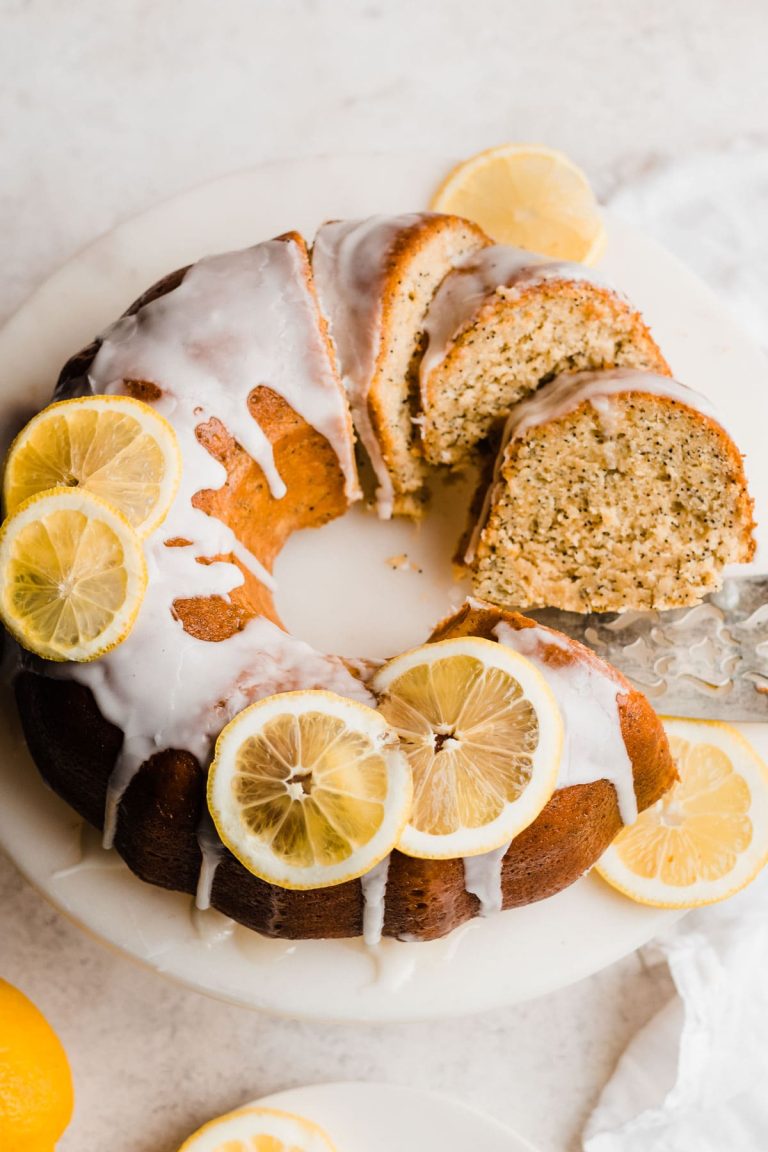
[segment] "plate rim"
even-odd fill
[[[293,1110],[294,1097],[299,1103],[304,1094],[322,1096],[326,1093],[344,1095],[364,1095],[370,1092],[385,1095],[397,1107],[399,1098],[413,1099],[414,1104],[428,1100],[431,1104],[448,1110],[450,1114],[458,1113],[482,1123],[484,1131],[515,1142],[508,1152],[540,1152],[533,1144],[518,1131],[473,1103],[440,1090],[419,1088],[394,1081],[373,1080],[369,1081],[342,1080],[295,1086],[267,1094],[241,1106],[275,1107]],[[329,1133],[330,1138],[335,1140],[334,1133]]]

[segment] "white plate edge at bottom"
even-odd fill
[[[439,1091],[415,1088],[394,1082],[374,1081],[334,1081],[281,1090],[250,1102],[245,1107],[271,1107],[293,1112],[317,1123],[327,1131],[330,1138],[336,1143],[336,1138],[323,1117],[324,1108],[355,1114],[366,1105],[366,1097],[380,1100],[398,1128],[399,1140],[403,1139],[403,1119],[411,1109],[422,1110],[426,1107],[441,1127],[432,1134],[437,1142],[453,1135],[450,1123],[458,1118],[478,1127],[474,1137],[503,1141],[504,1152],[538,1152],[534,1145],[518,1132],[473,1104]],[[442,1152],[444,1145],[438,1142],[427,1148],[421,1143],[412,1147],[406,1141],[397,1145],[397,1152]],[[371,1152],[391,1152],[392,1144],[378,1144],[381,1134],[376,1132]],[[340,1143],[336,1152],[369,1152],[368,1148],[358,1144],[352,1149]],[[497,1152],[495,1142],[488,1152]],[[392,1139],[385,1132],[384,1139]],[[463,1143],[456,1148],[467,1148]]]

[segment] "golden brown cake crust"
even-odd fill
[[[225,489],[198,496],[208,511],[219,511],[267,566],[293,528],[322,522],[344,510],[343,479],[336,457],[325,459],[313,432],[268,389],[257,389],[250,401],[270,417],[268,429],[277,464],[292,495],[276,510],[256,467],[213,420],[198,433],[229,472]],[[22,725],[32,756],[46,782],[93,826],[102,827],[107,784],[122,743],[122,732],[102,716],[89,689],[73,681],[48,677],[43,663],[27,657],[15,685]],[[188,751],[167,749],[144,764],[128,786],[119,809],[114,846],[135,874],[154,885],[194,894],[202,860],[196,833],[206,806],[204,769]],[[503,906],[508,909],[550,896],[578,879],[601,854],[621,825],[614,786],[602,781],[558,790],[535,822],[511,844],[502,865]],[[362,934],[364,901],[360,881],[307,892],[282,890],[253,876],[224,848],[211,890],[212,907],[264,935],[292,938],[354,937]],[[422,940],[438,938],[479,913],[479,901],[465,890],[463,862],[418,860],[392,853],[386,897],[384,934]],[[655,802],[673,784],[675,772],[661,724],[645,698],[631,689],[620,703],[622,731],[633,766],[639,808]],[[264,612],[277,620],[269,592],[256,581],[247,582],[229,605],[222,601],[177,601],[175,607],[187,630],[206,638],[229,635],[251,615]],[[440,624],[430,639],[471,634],[491,637],[501,620],[516,628],[532,626],[527,618],[473,602]],[[68,362],[61,375],[56,395],[76,393],[99,347],[96,342]],[[185,269],[161,280],[130,311],[179,285]],[[607,667],[586,648],[569,641],[569,651],[553,658],[586,660],[601,668]],[[269,523],[270,540],[259,539],[251,525]],[[312,458],[311,498],[307,497],[306,466]],[[241,504],[249,510],[244,520],[236,510]],[[627,682],[616,673],[617,684],[629,689]]]
[[[402,291],[403,282],[414,254],[424,250],[436,236],[460,229],[475,239],[477,249],[491,245],[491,240],[480,227],[465,219],[445,214],[423,213],[417,222],[399,231],[387,253],[381,291],[381,326],[383,334],[387,333],[391,315]],[[381,378],[381,366],[386,354],[386,338],[380,350],[375,374],[375,381],[369,392],[368,404],[370,417],[380,443],[384,460],[393,467],[395,448],[386,416],[384,398],[378,384]],[[418,401],[418,363],[424,350],[423,344],[416,349],[411,371],[413,379],[412,398],[414,403]],[[415,507],[407,501],[408,493],[398,493],[402,497],[400,510],[412,515]],[[418,440],[414,440],[414,451],[421,449]]]

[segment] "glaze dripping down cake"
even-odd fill
[[[651,420],[670,411],[707,446],[707,462],[727,496],[715,506],[713,538],[726,539],[731,508],[741,508],[740,548],[710,547],[709,575],[701,585],[685,569],[678,577],[693,599],[715,583],[722,563],[748,554],[751,524],[738,455],[723,431],[674,395],[668,368],[639,315],[620,297],[571,266],[550,267],[516,249],[498,251],[476,227],[454,217],[417,215],[324,225],[311,262],[303,239],[294,232],[239,252],[205,259],[162,280],[96,341],[64,366],[55,398],[94,394],[136,396],[161,412],[174,428],[183,461],[181,486],[165,521],[144,541],[150,580],[135,626],[121,645],[89,664],[54,664],[23,653],[15,686],[28,747],[47,783],[111,842],[137,875],[154,884],[186,892],[261,934],[294,938],[390,935],[416,941],[437,938],[474,916],[541,900],[563,889],[591,867],[621,827],[662,796],[676,778],[663,728],[647,700],[591,651],[511,610],[526,601],[511,543],[514,531],[539,541],[529,511],[508,505],[520,437],[508,436],[482,524],[475,563],[479,594],[439,624],[427,641],[473,636],[521,654],[543,675],[565,723],[565,740],[556,788],[538,816],[509,845],[473,858],[424,859],[395,850],[368,875],[330,887],[296,891],[257,878],[224,847],[206,816],[206,777],[215,739],[227,723],[253,701],[294,689],[323,689],[376,708],[366,664],[319,652],[284,628],[275,609],[273,562],[292,532],[340,517],[360,495],[352,420],[375,466],[380,513],[420,514],[429,467],[490,451],[491,432],[552,374],[567,368],[605,369],[620,364],[662,374],[666,394],[648,400],[617,398],[617,421]],[[607,471],[598,421],[589,405],[564,414],[595,447],[596,467]],[[556,537],[540,540],[543,598],[556,603],[563,576],[542,562]],[[486,261],[470,321],[465,314],[467,271],[479,257]],[[554,418],[527,429],[545,446],[568,443]],[[444,294],[460,276],[462,301],[448,324]],[[522,354],[531,330],[544,342],[533,359]],[[583,581],[599,579],[606,557],[596,554]],[[494,562],[492,539],[503,534],[508,552]],[[691,470],[679,500],[697,484]],[[452,400],[465,387],[471,403]]]

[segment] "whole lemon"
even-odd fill
[[[58,1038],[43,1015],[24,994],[0,978],[0,1149],[16,1152],[52,1152],[71,1118],[73,1107],[73,1090],[71,1073],[66,1054]]]

